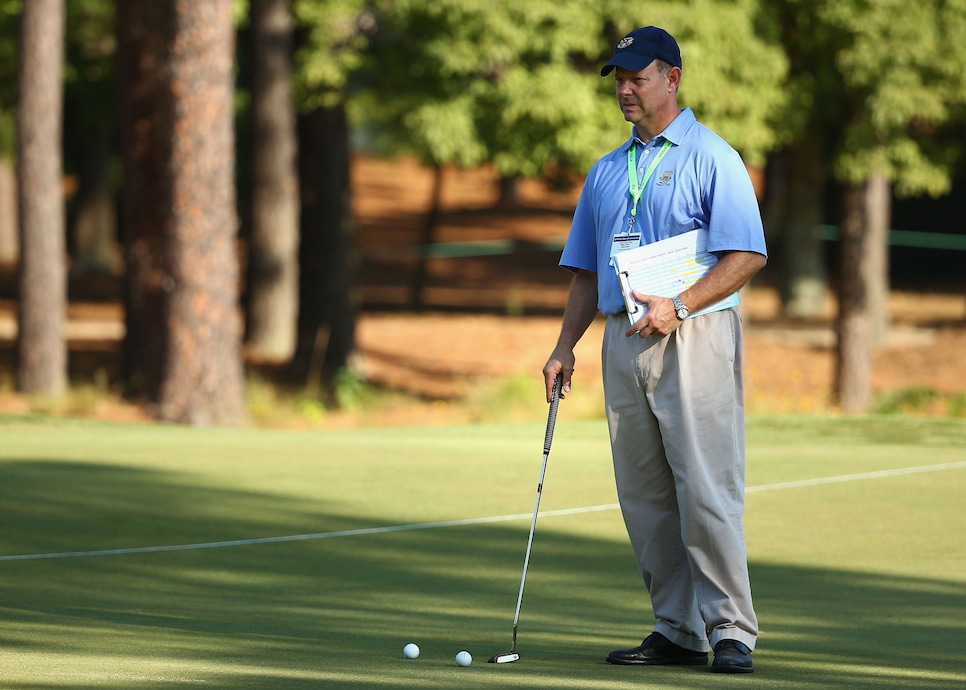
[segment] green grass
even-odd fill
[[[750,420],[746,525],[752,581],[762,630],[753,676],[718,677],[701,668],[625,668],[603,663],[607,650],[638,643],[654,622],[616,509],[556,516],[553,511],[615,503],[604,423],[569,419],[562,407],[547,473],[519,633],[520,662],[503,666],[485,664],[486,657],[509,650],[511,626],[544,437],[543,423],[336,432],[200,429],[155,425],[124,425],[39,417],[0,417],[0,557],[224,542],[315,534],[316,538],[207,548],[0,561],[0,684],[4,688],[146,688],[197,685],[219,688],[881,688],[960,688],[965,684],[966,596],[966,422],[890,416],[862,418],[754,418]],[[325,537],[321,534],[519,514],[514,520]],[[458,669],[452,659],[461,648],[474,654],[473,666]],[[401,650],[408,641],[420,644],[421,657],[406,661]],[[947,469],[900,474],[885,471],[945,464]]]

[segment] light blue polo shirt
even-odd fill
[[[634,132],[627,142],[602,158],[592,167],[585,181],[559,265],[570,270],[584,269],[598,275],[598,308],[605,314],[623,313],[625,308],[615,270],[609,263],[614,236],[627,231],[633,201],[628,184],[628,148],[637,145],[638,168],[642,171],[667,140],[672,143],[652,174],[643,192],[633,230],[642,234],[641,244],[646,244],[700,228],[709,229],[709,252],[750,251],[767,255],[759,206],[747,171],[738,153],[720,137],[697,121],[691,108],[682,111],[669,126],[646,147]]]

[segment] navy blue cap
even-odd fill
[[[679,68],[683,66],[679,47],[674,38],[666,31],[657,27],[649,26],[634,30],[621,39],[615,46],[614,56],[601,70],[601,76],[607,76],[616,66],[635,72],[642,70],[648,66],[654,59],[660,59]]]

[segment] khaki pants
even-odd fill
[[[731,309],[689,319],[668,337],[626,337],[627,315],[608,316],[602,348],[604,390],[618,495],[627,530],[658,622],[655,630],[678,645],[696,651],[705,651],[723,638],[737,639],[753,650],[759,630],[751,596],[742,523],[745,454],[741,319],[736,309]]]

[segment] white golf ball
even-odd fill
[[[418,657],[420,652],[419,648],[416,644],[410,643],[404,646],[403,652],[404,656],[409,659],[414,659]]]
[[[472,656],[466,651],[460,651],[455,658],[455,663],[459,666],[463,667],[468,666],[472,663]]]

